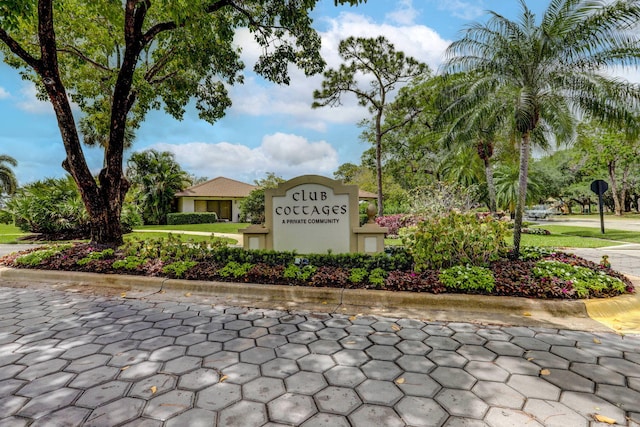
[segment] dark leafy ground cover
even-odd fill
[[[225,281],[303,286],[378,289],[382,290],[439,293],[468,293],[488,295],[562,299],[610,297],[635,291],[633,285],[625,276],[606,267],[567,253],[551,252],[526,260],[499,259],[482,268],[493,276],[491,287],[467,288],[444,283],[441,270],[413,271],[411,263],[401,257],[374,257],[369,259],[362,255],[342,257],[321,256],[303,260],[316,264],[298,265],[293,263],[294,258],[275,253],[251,257],[240,250],[222,249],[223,256],[219,251],[204,252],[196,256],[188,252],[186,257],[158,256],[135,257],[121,249],[103,252],[89,244],[81,243],[58,247],[46,256],[33,258],[26,262],[24,256],[29,254],[36,255],[38,248],[0,258],[0,265],[15,268],[31,268],[51,270],[91,272],[105,274],[126,274],[210,281]],[[536,272],[539,262],[559,262],[577,272],[586,269],[597,278],[605,278],[604,282],[587,286],[587,291],[580,291],[576,277],[566,272],[543,276]],[[367,260],[366,268],[357,267],[354,263]],[[256,262],[246,262],[251,258]]]

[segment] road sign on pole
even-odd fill
[[[594,193],[598,195],[599,210],[600,214],[601,228],[601,234],[605,234],[604,224],[603,205],[602,195],[608,190],[608,184],[603,180],[594,180],[591,184],[590,188]]]

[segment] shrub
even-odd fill
[[[151,239],[133,238],[125,242],[122,249],[126,255],[134,256],[138,256],[149,259],[158,258],[164,261],[176,261],[180,260],[184,261],[193,260],[200,261],[207,257],[210,253],[226,246],[226,242],[222,239],[213,236],[207,241],[195,242],[191,240],[184,241],[172,234],[168,234],[168,236],[159,238]]]
[[[457,290],[489,292],[493,291],[495,284],[495,280],[492,271],[486,267],[467,265],[463,266],[457,265],[442,271],[439,276],[439,280],[446,287],[450,289]]]
[[[345,287],[349,285],[349,272],[345,268],[324,266],[325,267],[319,267],[311,279],[311,285],[319,287]]]
[[[166,274],[173,274],[177,278],[181,278],[186,272],[198,263],[194,261],[177,261],[170,264],[166,265],[162,268],[162,272]]]
[[[57,245],[43,249],[37,250],[24,255],[20,256],[15,260],[16,264],[20,265],[31,266],[38,266],[44,261],[58,254],[71,247],[71,244],[66,244],[64,245]]]
[[[548,235],[552,234],[548,230],[539,228],[522,228],[521,231],[522,234],[539,235]]]
[[[285,269],[283,273],[283,277],[287,279],[291,279],[295,281],[301,282],[305,282],[311,279],[317,270],[317,267],[310,265],[303,265],[289,264]]]
[[[415,263],[414,267],[416,271],[431,269],[437,270],[457,265],[485,265],[500,258],[507,253],[507,244],[505,240],[506,226],[501,222],[496,220],[491,217],[479,218],[474,214],[463,214],[452,212],[447,215],[424,221],[415,226],[403,230],[402,239],[405,246],[413,257]]]
[[[364,268],[352,268],[350,272],[349,278],[350,282],[355,283],[360,283],[364,282],[367,279],[368,275],[368,270]]]
[[[214,212],[191,212],[189,213],[171,213],[167,215],[167,224],[170,225],[193,224],[203,224],[216,223],[218,220],[218,215]]]
[[[369,283],[376,287],[381,287],[385,284],[385,280],[387,276],[387,272],[381,268],[376,268],[371,271],[368,278],[369,282]]]
[[[116,252],[112,249],[106,249],[102,251],[94,251],[90,252],[84,257],[78,260],[77,263],[79,265],[85,265],[95,260],[100,260],[104,259],[113,258]]]
[[[228,278],[232,277],[236,279],[243,278],[241,277],[246,276],[253,266],[253,264],[249,263],[239,263],[234,261],[230,261],[222,268],[218,272],[219,275],[224,278]]]
[[[113,268],[117,269],[136,270],[145,263],[146,259],[135,255],[125,256],[125,259],[114,261]]]
[[[520,259],[527,261],[528,260],[539,260],[550,255],[555,254],[556,250],[552,248],[548,248],[531,246],[523,246],[520,250]]]
[[[579,266],[572,265],[557,261],[538,261],[532,271],[534,276],[541,279],[563,282],[569,293],[572,289],[578,298],[587,298],[591,296],[601,296],[613,293],[618,294],[624,293],[626,289],[626,285],[619,279],[609,276],[603,271],[595,271],[591,269]]]
[[[15,219],[15,224],[24,232],[40,233],[48,235],[56,235],[63,234],[69,237],[87,237],[89,233],[89,218],[76,185],[71,176],[60,179],[51,178],[29,184],[20,189],[7,203],[7,210],[12,213]]]

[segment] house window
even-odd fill
[[[220,219],[232,220],[232,202],[229,200],[196,200],[194,206],[195,212],[215,212],[218,216],[219,220]]]

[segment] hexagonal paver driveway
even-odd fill
[[[255,426],[272,425],[358,427],[383,426],[542,425],[585,426],[594,425],[597,414],[615,420],[616,424],[640,427],[640,337],[531,327],[485,326],[455,322],[424,322],[419,320],[256,309],[206,304],[194,297],[158,295],[142,300],[68,293],[40,284],[44,289],[3,287],[0,278],[0,426],[84,426]]]

